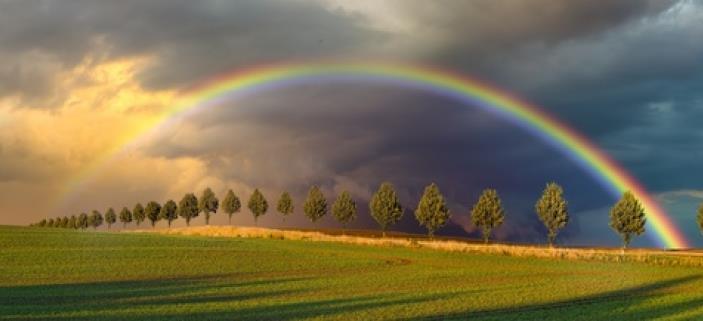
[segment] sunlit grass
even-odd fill
[[[629,262],[570,260],[437,250],[413,246],[372,246],[347,243],[271,238],[239,238],[163,235],[140,233],[99,233],[36,228],[0,227],[0,320],[111,320],[115,319],[134,320],[413,320],[417,319],[526,320],[635,320],[649,319],[692,320],[703,317],[703,270],[695,267],[667,266]]]

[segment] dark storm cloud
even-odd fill
[[[233,68],[268,61],[355,54],[359,48],[372,48],[373,44],[383,40],[383,34],[365,28],[363,17],[335,14],[312,2],[292,1],[122,1],[112,2],[78,1],[5,1],[0,4],[0,56],[4,62],[0,70],[0,95],[15,94],[34,97],[47,94],[52,83],[52,76],[59,70],[70,68],[87,58],[98,61],[123,57],[147,55],[155,57],[154,63],[139,73],[139,78],[149,88],[172,88],[192,83]],[[49,66],[37,65],[37,61],[50,62]]]
[[[406,219],[397,227],[407,231],[421,231],[412,218],[412,212],[424,187],[431,182],[438,182],[455,213],[454,223],[467,229],[469,208],[483,188],[494,187],[500,190],[511,216],[510,222],[497,235],[503,239],[520,240],[540,240],[543,232],[531,209],[546,181],[557,180],[564,183],[569,195],[583,195],[573,202],[574,211],[604,206],[610,200],[584,171],[565,159],[564,155],[506,121],[472,106],[428,93],[419,93],[392,86],[371,86],[353,82],[311,86],[304,85],[239,97],[202,111],[165,131],[145,149],[155,157],[192,157],[204,160],[212,174],[227,181],[243,182],[252,187],[261,187],[272,191],[289,190],[300,201],[311,184],[320,184],[329,196],[347,188],[360,202],[360,209],[364,214],[369,197],[382,181],[388,180],[396,185],[401,199],[408,210]],[[366,219],[356,223],[358,227],[374,227],[374,222]],[[564,235],[578,234],[578,226],[574,223]]]
[[[126,57],[149,56],[155,60],[137,73],[139,82],[148,89],[177,89],[228,70],[268,61],[346,57],[421,61],[484,78],[545,108],[594,139],[652,189],[702,188],[703,134],[698,123],[703,119],[703,42],[703,5],[692,1],[442,1],[397,1],[386,14],[396,16],[407,28],[392,29],[367,12],[323,5],[323,1],[78,1],[26,1],[0,1],[0,96],[13,95],[36,99],[57,94],[54,85],[56,75],[90,58],[97,62]],[[564,234],[578,240],[604,228],[581,224],[592,210],[600,214],[611,200],[587,175],[555,150],[501,119],[440,97],[383,86],[329,86],[298,86],[268,95],[254,95],[197,114],[165,133],[148,153],[164,158],[194,157],[205,161],[212,175],[272,189],[291,189],[299,198],[313,182],[324,186],[328,195],[341,188],[350,189],[357,198],[365,201],[381,180],[389,179],[398,185],[403,201],[412,208],[426,183],[436,180],[450,200],[457,217],[466,217],[469,205],[483,187],[498,187],[514,220],[499,233],[505,239],[536,240],[544,233],[531,208],[546,180],[557,180],[565,186],[575,213],[585,213]],[[0,180],[23,176],[19,160],[0,173]],[[405,220],[404,226],[410,230],[414,222]]]
[[[635,0],[602,2],[545,0],[537,1],[522,0],[500,1],[482,0],[478,1],[446,1],[439,5],[435,2],[415,2],[413,6],[401,6],[421,24],[440,33],[455,33],[447,41],[448,46],[443,50],[445,56],[451,60],[468,59],[478,59],[483,63],[494,58],[510,56],[516,48],[532,43],[551,45],[597,34],[639,18],[656,14],[672,5],[675,1],[639,1]]]
[[[149,55],[157,57],[153,64],[140,72],[140,78],[148,88],[167,88],[184,85],[230,69],[259,62],[305,58],[377,56],[409,58],[414,55],[404,46],[387,49],[381,54],[379,48],[397,38],[406,43],[422,44],[428,40],[417,34],[389,34],[369,27],[370,23],[366,17],[343,10],[326,10],[320,3],[311,1],[164,1],[160,0],[104,2],[86,1],[5,1],[0,4],[0,55],[5,63],[0,68],[0,95],[17,94],[34,97],[51,94],[52,76],[60,69],[70,68],[88,57],[98,60],[137,55]],[[477,68],[490,57],[499,57],[525,43],[553,43],[597,33],[635,18],[655,13],[669,5],[669,1],[622,1],[605,3],[546,1],[512,1],[506,2],[484,1],[448,1],[440,4],[419,1],[398,3],[396,10],[407,14],[406,18],[434,32],[433,37],[447,38],[442,47],[428,50],[438,56],[459,57],[472,61]]]

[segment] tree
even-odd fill
[[[68,227],[74,229],[78,229],[78,220],[76,216],[74,215],[73,215],[69,218],[69,222]]]
[[[294,209],[294,207],[292,199],[289,193],[287,192],[283,192],[280,197],[277,203],[277,211],[283,215],[283,219],[285,222],[285,218],[289,215],[293,213]]]
[[[548,240],[550,247],[553,245],[559,230],[565,227],[569,220],[567,202],[563,197],[563,189],[557,184],[553,182],[548,183],[541,197],[535,205],[535,210],[540,219],[548,230]]]
[[[225,196],[225,198],[222,202],[222,208],[225,212],[229,218],[229,224],[232,224],[232,214],[238,213],[242,206],[241,202],[239,201],[239,197],[233,193],[230,189]]]
[[[156,223],[159,219],[160,214],[161,210],[161,206],[158,202],[152,201],[150,201],[147,205],[145,209],[145,214],[151,223],[152,228],[154,228]]]
[[[326,214],[328,210],[327,206],[327,202],[322,192],[318,186],[312,186],[308,192],[307,198],[306,198],[303,209],[306,216],[314,223],[321,218]]]
[[[196,196],[192,193],[188,193],[182,198],[178,205],[178,209],[177,210],[178,216],[183,217],[186,221],[188,227],[191,219],[197,217],[199,214],[198,204],[198,200]]]
[[[119,215],[120,222],[124,223],[123,224],[123,227],[126,228],[127,223],[132,222],[132,214],[128,208],[124,206]]]
[[[204,213],[206,225],[209,225],[210,213],[216,213],[219,205],[219,200],[208,186],[203,192],[198,205],[199,210]]]
[[[377,192],[372,197],[369,206],[372,216],[382,228],[382,234],[385,238],[387,228],[400,220],[403,214],[404,210],[398,199],[396,193],[392,184],[388,182],[384,182],[380,186]]]
[[[38,224],[39,227],[46,227],[47,225],[47,221],[46,219],[42,219]]]
[[[103,221],[103,217],[101,213],[97,210],[93,210],[88,218],[88,221],[89,225],[95,229],[101,225],[102,225]]]
[[[703,202],[698,209],[697,222],[698,224],[702,234],[703,234]]]
[[[343,191],[336,199],[332,206],[332,213],[335,218],[342,224],[343,228],[343,235],[345,232],[345,230],[348,224],[349,223],[356,219],[356,214],[357,210],[355,201],[351,197],[348,191]]]
[[[144,208],[141,203],[137,203],[134,208],[132,212],[132,217],[138,227],[146,218],[146,214],[145,216]]]
[[[426,187],[415,211],[415,216],[420,225],[425,227],[428,231],[428,236],[433,237],[435,231],[445,225],[450,216],[450,212],[446,205],[446,202],[438,187],[434,182]]]
[[[261,192],[256,188],[250,197],[247,205],[255,219],[255,224],[257,223],[258,217],[263,215],[267,212],[268,208],[268,204],[265,198]]]
[[[64,216],[64,217],[60,219],[60,225],[58,225],[62,228],[68,228],[69,218],[66,216]]]
[[[645,232],[646,219],[644,209],[640,202],[635,197],[631,192],[627,191],[623,195],[621,199],[614,205],[610,212],[610,227],[620,235],[623,241],[623,251],[626,249],[634,235],[640,235]]]
[[[168,200],[161,209],[159,216],[160,219],[167,220],[169,229],[171,226],[171,222],[178,218],[177,213],[177,204],[172,200]]]
[[[486,244],[488,243],[492,230],[502,225],[504,218],[504,210],[502,207],[501,201],[495,189],[485,189],[482,193],[471,211],[471,219],[474,226],[481,229],[484,242]]]
[[[46,225],[48,227],[54,227],[54,220],[53,218],[49,218]]]
[[[89,222],[88,215],[85,213],[81,213],[78,218],[78,225],[81,230],[88,228],[89,224]]]
[[[107,224],[108,230],[110,229],[112,224],[116,222],[117,218],[115,212],[113,208],[109,208],[105,214],[105,221]]]

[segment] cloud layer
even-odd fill
[[[576,218],[563,237],[574,242],[601,244],[615,242],[599,236],[610,233],[606,225],[585,224],[591,216],[601,219],[612,200],[594,181],[562,155],[499,118],[447,98],[394,86],[347,83],[299,85],[225,102],[174,123],[124,159],[103,169],[78,190],[66,184],[126,141],[170,107],[183,89],[222,72],[264,62],[337,58],[397,60],[430,64],[480,77],[542,106],[586,134],[623,164],[650,189],[657,192],[701,189],[702,130],[697,121],[703,117],[702,68],[703,6],[694,1],[623,1],[603,3],[548,1],[445,1],[438,4],[424,1],[359,1],[313,0],[265,1],[123,1],[105,4],[92,1],[8,1],[0,3],[0,155],[0,213],[0,222],[23,224],[47,215],[156,199],[176,198],[184,192],[209,186],[221,191],[230,186],[243,195],[260,186],[272,200],[285,188],[300,199],[310,184],[321,184],[328,196],[347,188],[363,204],[382,179],[395,182],[407,207],[413,207],[424,185],[435,180],[449,197],[455,216],[447,233],[459,233],[468,228],[467,209],[483,187],[498,187],[514,220],[498,236],[512,240],[536,240],[543,234],[531,208],[546,180],[557,180],[565,186]],[[57,200],[36,208],[27,204],[39,194]],[[681,226],[692,220],[682,207],[672,207]],[[403,229],[418,230],[408,213]],[[66,189],[74,192],[65,200]],[[369,227],[369,220],[357,224]]]

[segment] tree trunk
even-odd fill
[[[231,214],[229,217],[229,225],[231,225]]]

